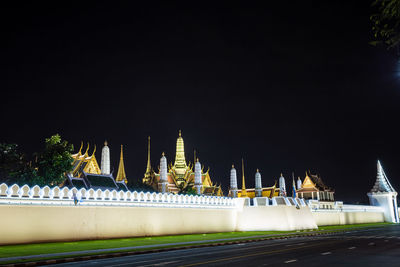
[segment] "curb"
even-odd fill
[[[268,237],[264,238],[241,240],[233,241],[229,241],[221,243],[215,243],[192,245],[186,246],[165,248],[145,250],[146,251],[132,251],[103,254],[84,256],[70,257],[66,258],[54,259],[40,261],[36,261],[21,263],[1,265],[0,266],[9,267],[41,266],[46,265],[63,263],[83,261],[89,260],[111,258],[124,256],[128,256],[153,253],[195,248],[210,247],[228,245],[244,243],[256,242],[268,240],[287,239],[291,238],[316,236],[333,234],[338,233],[350,231],[347,229],[345,230],[340,230],[324,233],[298,234],[287,236]]]

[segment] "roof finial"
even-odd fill
[[[165,154],[166,153],[162,152],[162,156],[165,156]]]
[[[108,144],[107,140],[105,140],[104,145],[105,146],[109,145]]]
[[[78,153],[81,154],[81,151],[83,147],[83,141],[81,141],[81,145]]]
[[[232,170],[234,168],[234,164],[232,164]]]
[[[85,152],[85,156],[87,154],[89,149],[89,145],[90,145],[88,141],[88,146]]]
[[[256,172],[259,172],[259,169],[257,168]]]
[[[96,146],[95,144],[94,150],[92,154],[92,156],[94,156],[96,151]]]
[[[181,137],[181,130],[179,130],[179,137]]]

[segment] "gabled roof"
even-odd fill
[[[307,191],[307,189],[315,189],[319,191],[333,191],[330,187],[326,186],[319,175],[315,174],[315,175],[306,172],[306,176],[302,184],[302,188],[297,191]]]

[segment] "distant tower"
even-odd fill
[[[244,167],[244,162],[242,157],[242,184],[241,197],[247,197],[247,193],[245,183]]]
[[[107,141],[104,142],[104,147],[102,148],[101,159],[101,173],[104,174],[110,174],[110,152]]]
[[[286,196],[286,190],[285,179],[282,174],[281,172],[281,175],[279,179],[279,182],[280,194],[278,195],[282,196]]]
[[[195,187],[198,195],[202,194],[201,193],[202,186],[201,175],[201,165],[198,158],[195,164]]]
[[[298,190],[302,188],[302,182],[300,177],[298,177],[297,184],[297,190]]]
[[[162,187],[162,193],[166,193],[168,189],[167,171],[167,160],[165,156],[164,151],[160,160],[160,183]]]
[[[258,169],[257,170],[255,176],[255,196],[258,197],[262,197],[262,188],[261,175]]]
[[[146,171],[144,177],[145,175],[145,179],[150,179],[152,175],[152,170],[150,158],[150,136],[148,136],[148,151],[147,164]]]
[[[386,222],[399,223],[399,215],[397,205],[397,193],[391,185],[381,165],[379,159],[377,162],[377,176],[375,184],[369,193],[367,194],[369,198],[371,205],[375,206],[379,206],[383,208],[384,212],[385,220]]]
[[[230,190],[233,198],[237,198],[238,189],[237,184],[237,177],[236,168],[235,170],[234,165],[232,165],[232,168],[230,172]]]
[[[116,181],[118,182],[125,181],[123,182],[127,183],[126,173],[125,173],[123,157],[123,145],[121,145],[121,149],[120,158],[119,166],[117,174]]]

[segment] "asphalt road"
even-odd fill
[[[372,266],[377,267],[400,266],[400,225],[387,227],[356,231],[326,236],[308,237],[264,241],[231,245],[171,251],[167,252],[146,254],[113,258],[84,261],[53,265],[54,266],[106,266],[111,267],[134,266],[224,266],[228,265],[237,266],[334,266]]]

